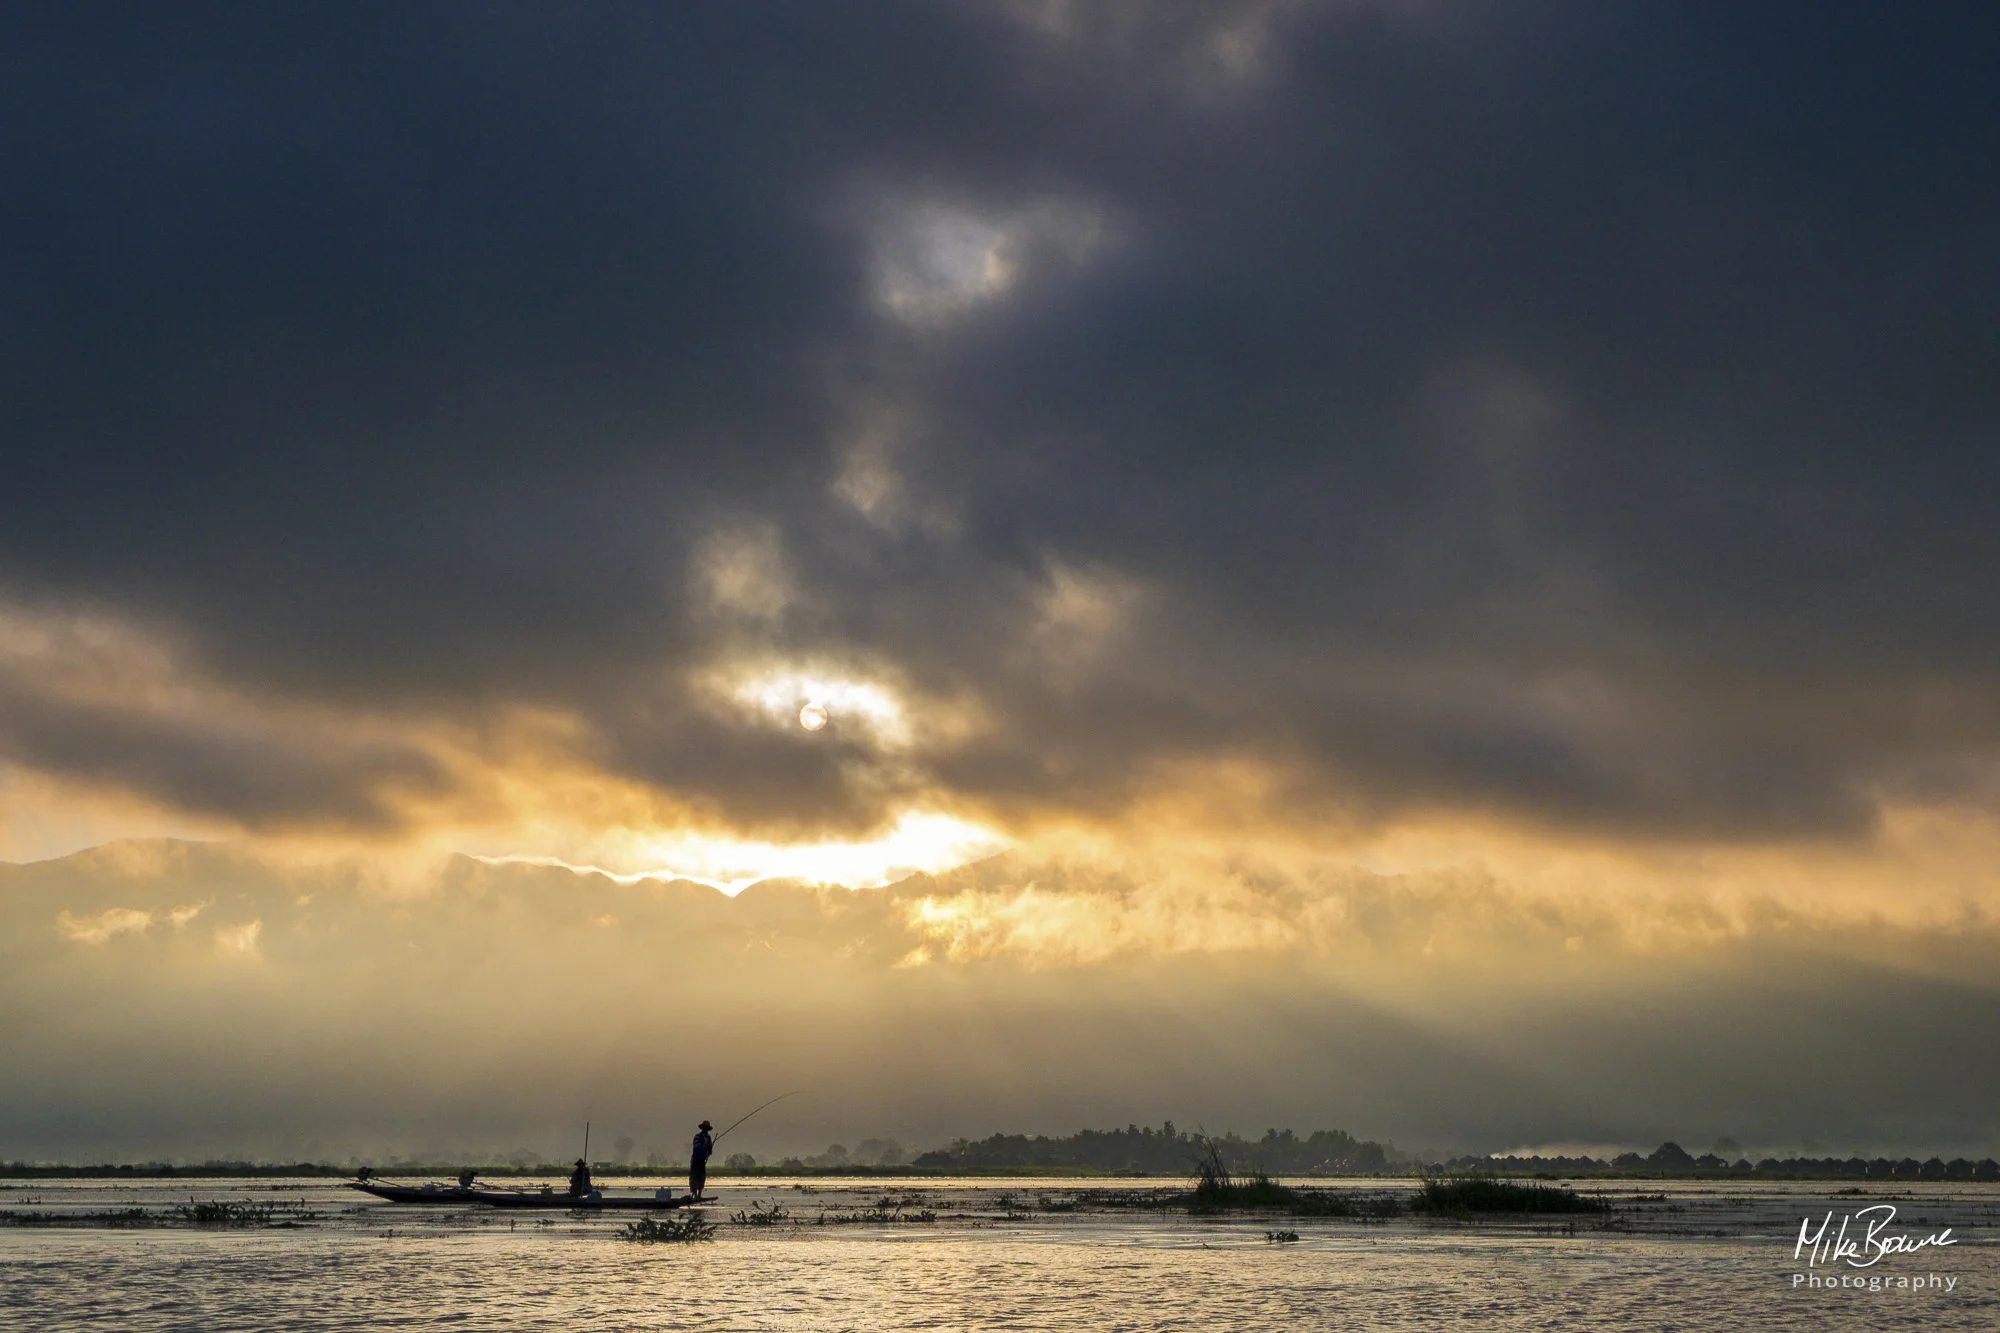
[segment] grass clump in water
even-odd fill
[[[736,1212],[731,1219],[737,1225],[765,1227],[776,1225],[789,1219],[790,1214],[774,1202],[767,1207],[753,1202],[748,1210]]]
[[[1217,1139],[1198,1134],[1199,1154],[1196,1160],[1195,1184],[1192,1191],[1175,1197],[1175,1202],[1183,1202],[1191,1213],[1208,1214],[1239,1210],[1276,1210],[1303,1217],[1378,1217],[1396,1214],[1401,1210],[1392,1198],[1355,1198],[1329,1191],[1294,1188],[1275,1181],[1263,1169],[1255,1169],[1246,1177],[1236,1178],[1229,1171]]]
[[[271,1224],[276,1210],[273,1206],[244,1202],[215,1201],[201,1202],[190,1200],[190,1204],[177,1206],[170,1211],[172,1215],[187,1225],[208,1228],[243,1228],[267,1226]]]
[[[642,1243],[678,1243],[712,1241],[716,1228],[698,1214],[691,1213],[678,1217],[671,1216],[664,1218],[646,1216],[626,1225],[618,1234],[620,1239]]]
[[[1189,1199],[1190,1210],[1196,1212],[1215,1212],[1246,1209],[1291,1209],[1304,1201],[1301,1192],[1272,1180],[1265,1172],[1259,1170],[1242,1179],[1233,1179],[1227,1175],[1205,1176],[1199,1180]]]
[[[847,1213],[829,1214],[822,1212],[817,1220],[816,1225],[892,1224],[905,1223],[927,1224],[936,1222],[937,1216],[933,1210],[925,1209],[914,1212],[904,1212],[900,1206],[892,1210],[878,1207]]]
[[[1205,1181],[1189,1194],[1181,1196],[1191,1214],[1207,1214],[1248,1210],[1278,1211],[1297,1217],[1355,1218],[1384,1218],[1401,1214],[1402,1208],[1396,1199],[1385,1197],[1356,1197],[1331,1191],[1288,1186],[1273,1180],[1260,1169],[1245,1177],[1210,1186]]]
[[[1195,1163],[1195,1186],[1187,1202],[1191,1212],[1217,1212],[1234,1209],[1284,1207],[1291,1202],[1294,1192],[1271,1180],[1267,1174],[1259,1170],[1246,1180],[1240,1181],[1233,1177],[1222,1154],[1219,1141],[1199,1132],[1195,1137],[1197,1152]]]
[[[97,1228],[120,1229],[148,1227],[247,1228],[273,1227],[294,1228],[305,1226],[320,1216],[301,1206],[219,1201],[191,1201],[156,1212],[137,1207],[89,1212],[0,1212],[0,1226],[51,1228]]]
[[[1569,1189],[1546,1185],[1524,1185],[1477,1176],[1427,1179],[1410,1205],[1412,1211],[1462,1217],[1477,1213],[1600,1213],[1609,1211],[1609,1205],[1598,1199],[1581,1196]]]
[[[128,1228],[160,1225],[164,1218],[137,1207],[129,1209],[71,1213],[0,1211],[0,1225],[29,1228],[74,1227]]]
[[[1083,1210],[1143,1210],[1164,1211],[1173,1207],[1184,1206],[1190,1196],[1184,1191],[1167,1188],[1138,1190],[1080,1190],[1073,1197],[1072,1211]]]

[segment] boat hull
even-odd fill
[[[665,1210],[683,1207],[699,1201],[685,1195],[669,1199],[642,1195],[596,1195],[573,1196],[561,1191],[496,1190],[450,1186],[405,1186],[356,1181],[346,1183],[349,1187],[392,1203],[439,1205],[482,1205],[500,1208],[568,1210],[572,1211]]]

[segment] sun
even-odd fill
[[[826,726],[829,720],[829,713],[825,706],[817,702],[808,702],[800,709],[799,720],[801,727],[810,732],[815,732]]]

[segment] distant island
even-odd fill
[[[1136,1126],[1053,1136],[997,1133],[980,1140],[956,1139],[944,1147],[912,1155],[892,1140],[864,1139],[853,1153],[839,1143],[818,1154],[762,1160],[740,1151],[715,1164],[712,1176],[973,1176],[1039,1175],[1188,1177],[1212,1146],[1232,1168],[1283,1177],[1418,1177],[1442,1174],[1557,1178],[1716,1178],[2000,1181],[2000,1163],[1991,1158],[1786,1157],[1728,1158],[1713,1152],[1697,1156],[1668,1141],[1646,1156],[1633,1151],[1611,1157],[1462,1155],[1434,1162],[1340,1130],[1317,1130],[1304,1137],[1289,1129],[1267,1131],[1257,1139],[1179,1130],[1170,1120],[1158,1128]],[[350,1175],[361,1163],[274,1162],[213,1160],[187,1163],[79,1164],[16,1161],[0,1163],[0,1178],[183,1176],[321,1177]],[[517,1154],[504,1162],[434,1162],[392,1158],[366,1164],[383,1172],[413,1175],[453,1174],[469,1165],[488,1177],[566,1175],[568,1163],[529,1161]],[[592,1162],[599,1172],[636,1176],[678,1176],[685,1165],[655,1155],[642,1163],[616,1159]]]
[[[988,1170],[1065,1169],[1124,1174],[1186,1174],[1204,1143],[1212,1141],[1232,1165],[1287,1176],[1338,1176],[1421,1175],[1448,1172],[1541,1176],[1630,1177],[1690,1176],[1796,1178],[1879,1178],[2000,1180],[2000,1163],[1992,1159],[1836,1158],[1728,1159],[1713,1153],[1696,1157],[1669,1141],[1646,1156],[1632,1151],[1612,1158],[1466,1155],[1428,1163],[1383,1143],[1358,1139],[1341,1130],[1320,1130],[1302,1138],[1291,1130],[1269,1130],[1254,1142],[1230,1133],[1212,1139],[1177,1131],[1169,1121],[1159,1131],[1132,1125],[1123,1130],[1086,1131],[1064,1138],[997,1134],[981,1141],[955,1140],[949,1147],[916,1156],[910,1166],[959,1174]]]
[[[1121,1130],[1084,1130],[1067,1137],[995,1134],[982,1140],[955,1139],[949,1146],[914,1157],[911,1166],[957,1174],[987,1170],[1060,1169],[1122,1174],[1187,1175],[1208,1141],[1212,1141],[1231,1164],[1277,1174],[1346,1176],[1400,1173],[1417,1165],[1415,1159],[1382,1143],[1360,1140],[1342,1130],[1320,1130],[1302,1138],[1290,1130],[1268,1130],[1260,1140],[1245,1140],[1232,1132],[1212,1137],[1180,1130],[1169,1120],[1160,1129],[1130,1125]]]

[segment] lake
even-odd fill
[[[1199,1218],[1158,1210],[1078,1206],[1079,1190],[1153,1190],[1161,1181],[735,1179],[718,1179],[712,1243],[643,1245],[618,1239],[625,1217],[379,1204],[327,1180],[50,1180],[0,1186],[0,1212],[72,1219],[73,1225],[0,1226],[0,1326],[62,1330],[469,1329],[521,1330],[1232,1329],[1433,1330],[1459,1322],[1483,1329],[1992,1329],[2000,1325],[2000,1186],[1943,1182],[1842,1194],[1842,1183],[1622,1182],[1602,1185],[1611,1215],[1470,1222],[1249,1217]],[[1793,1257],[1801,1220],[1885,1205],[1898,1209],[1888,1233],[1952,1233],[1950,1246],[1887,1256],[1865,1270]],[[109,1230],[84,1216],[136,1207],[156,1215],[189,1201],[268,1204],[283,1227],[213,1230],[172,1225]],[[1361,1195],[1409,1186],[1385,1181],[1300,1182]],[[1885,1288],[1807,1284],[1828,1275],[1890,1280]],[[732,1223],[754,1207],[787,1214],[775,1226]],[[660,1181],[609,1179],[607,1186],[650,1189]],[[1297,1242],[1266,1240],[1275,1228],[1297,1232]]]

